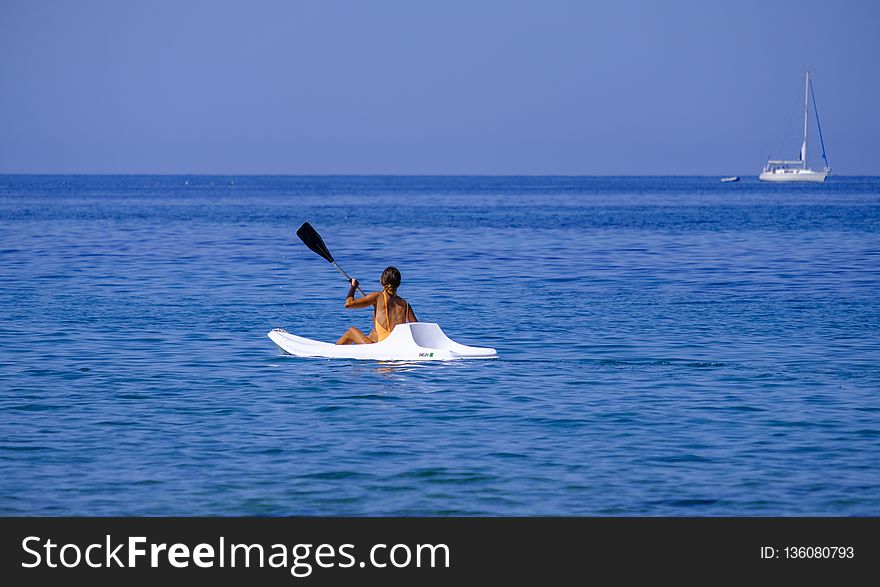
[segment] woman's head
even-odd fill
[[[393,295],[395,293],[401,282],[401,275],[398,269],[392,266],[385,268],[381,276],[380,282],[384,290]]]

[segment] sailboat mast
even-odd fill
[[[801,158],[804,170],[807,169],[807,160],[806,162],[807,149],[808,116],[809,100],[809,71],[806,72],[805,91],[804,125],[804,135],[801,153]]]

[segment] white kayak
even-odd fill
[[[497,354],[494,348],[472,347],[457,343],[447,337],[436,323],[418,323],[398,324],[386,339],[378,343],[370,344],[339,345],[309,339],[291,334],[283,329],[274,329],[266,335],[284,352],[301,357],[318,357],[375,360],[395,360],[406,361],[429,360],[448,360],[482,358],[495,358]]]

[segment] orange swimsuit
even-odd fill
[[[388,329],[382,326],[374,314],[374,327],[377,337],[377,342],[380,342],[389,336],[394,328]],[[390,324],[390,321],[388,311],[388,295],[386,291],[382,291],[385,303],[385,308],[386,324]],[[408,317],[408,307],[407,308],[407,312],[404,321],[406,321],[406,317]],[[404,303],[408,305],[408,304],[405,300]]]

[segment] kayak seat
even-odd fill
[[[438,324],[434,323],[406,323],[397,325],[392,332],[402,337],[410,338],[420,347],[437,349],[448,348],[452,342],[441,330]]]

